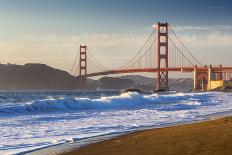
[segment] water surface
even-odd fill
[[[66,142],[75,139],[79,139],[96,136],[115,133],[121,133],[151,126],[159,126],[177,123],[200,120],[204,119],[207,115],[232,110],[232,93],[213,92],[197,93],[183,93],[171,92],[163,94],[155,94],[149,93],[141,94],[129,92],[130,93],[123,93],[111,91],[91,91],[87,92],[71,91],[48,91],[44,92],[34,91],[1,91],[0,96],[0,154],[11,154]]]

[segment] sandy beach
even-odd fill
[[[201,154],[208,155],[230,155],[232,152],[232,117],[226,117],[218,119],[203,122],[162,128],[156,129],[151,129],[137,132],[115,138],[97,143],[88,145],[68,153],[63,154],[66,155],[162,155],[180,155],[184,154],[191,155]]]

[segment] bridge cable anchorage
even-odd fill
[[[144,55],[142,55],[134,62],[129,66],[127,67],[130,67],[137,63],[138,62],[143,58],[145,54],[151,51],[151,47],[157,42],[157,38],[156,40],[152,42],[152,43],[148,48],[143,54]]]
[[[132,58],[123,65],[116,69],[117,70],[119,70],[125,67],[134,60],[136,56],[140,54],[146,45],[149,41],[153,35],[157,28],[157,25],[156,25],[152,32],[151,32],[149,36],[148,34],[148,37],[144,44],[142,46]]]
[[[79,48],[78,51],[74,60],[74,62],[69,72],[69,74],[71,74],[72,75],[74,68],[76,65],[75,65],[78,59],[79,55]],[[73,75],[74,76],[76,75],[74,74],[78,71],[75,71]],[[78,63],[78,65],[77,68],[79,65]],[[76,68],[75,70],[77,70]]]
[[[89,46],[88,48],[87,46],[88,54],[90,54],[90,56],[92,59],[91,63],[92,62],[96,65],[94,66],[97,66],[103,70],[111,70],[111,69],[104,66],[94,57],[90,49],[89,50]],[[96,63],[94,63],[94,62],[95,62]]]
[[[203,66],[202,62],[193,55],[187,48],[179,38],[174,31],[170,25],[169,26],[171,31],[177,39],[185,49],[186,51],[187,49],[187,51],[194,59],[199,65],[200,63],[200,66]]]
[[[170,41],[174,44],[175,48],[179,51],[182,56],[184,56],[180,58],[182,59],[181,60],[181,64],[180,62],[181,68],[183,64],[182,63],[183,63],[183,57],[188,61],[193,67],[194,65],[183,53],[176,45],[170,37],[168,37]]]

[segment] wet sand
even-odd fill
[[[203,122],[177,126],[146,130],[133,133],[97,143],[88,145],[80,148],[69,153],[65,153],[64,155],[197,155],[232,155],[232,117],[226,117],[220,119]]]

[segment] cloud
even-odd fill
[[[79,45],[84,44],[88,45],[91,49],[93,53],[105,66],[112,67],[120,66],[121,63],[125,62],[138,51],[139,48],[143,45],[151,31],[144,27],[144,31],[140,31],[139,33],[134,32],[120,33],[99,33],[87,34],[89,33],[74,35],[59,35],[55,34],[45,35],[17,35],[16,37],[6,40],[4,38],[0,39],[0,52],[1,56],[0,61],[5,63],[10,62],[22,63],[33,62],[37,62],[46,63],[54,67],[69,70],[70,67],[78,50]],[[195,52],[196,51],[204,51],[205,53],[210,52],[215,55],[217,55],[215,49],[221,49],[225,51],[232,51],[232,25],[219,25],[217,26],[176,26],[172,28],[178,36],[191,51],[194,51],[193,54],[202,56],[204,59],[204,54]],[[224,57],[228,57],[226,54]],[[205,55],[207,60],[206,54]]]
[[[202,33],[206,34],[204,33],[215,32],[228,33],[232,33],[232,25],[220,25],[204,26],[198,26],[187,25],[183,26],[173,26],[172,29],[174,29],[176,32],[181,33]]]
[[[177,35],[178,33],[179,38],[191,46],[195,46],[199,47],[200,46],[204,47],[207,46],[211,47],[218,46],[223,46],[232,47],[232,25],[219,25],[215,26],[178,26],[173,28],[176,33]]]
[[[105,66],[117,66],[118,59],[122,60],[126,59],[135,53],[138,48],[142,45],[146,37],[141,34],[138,35],[131,32],[125,34],[121,33],[121,34],[114,33],[106,34],[108,33],[92,34],[70,35],[58,35],[54,34],[48,35],[19,35],[11,39],[6,41],[3,39],[0,40],[0,52],[1,56],[0,61],[3,63],[9,63],[7,62],[23,64],[30,62],[35,62],[46,63],[54,67],[57,67],[68,71],[74,60],[75,55],[78,50],[79,45],[84,44],[88,45],[92,49],[93,53],[100,61],[104,61]]]

